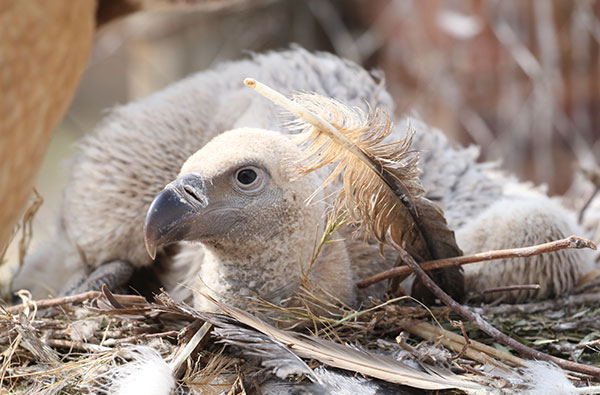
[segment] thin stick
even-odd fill
[[[453,322],[453,326],[457,326],[460,328],[463,335],[464,340],[464,344],[462,348],[459,353],[450,359],[454,360],[464,357],[462,356],[466,353],[471,342],[467,334],[463,324],[462,321],[457,321],[459,322],[455,325]]]
[[[576,394],[595,394],[600,393],[600,386],[592,386],[588,387],[583,387],[575,388],[574,390]]]
[[[503,292],[519,290],[536,290],[541,288],[542,287],[538,284],[527,284],[523,285],[514,285],[499,287],[490,288],[482,290],[480,294],[486,294],[490,293]]]
[[[179,368],[197,347],[201,340],[205,338],[212,328],[212,324],[205,322],[202,326],[193,336],[187,344],[182,348],[179,351],[172,362],[168,365],[170,366],[172,372],[176,372]]]
[[[111,348],[99,345],[77,341],[73,341],[64,339],[47,339],[43,342],[49,346],[56,348],[67,348],[71,350],[81,351],[88,352],[102,352],[111,350]]]
[[[480,363],[484,364],[488,363],[501,368],[509,370],[510,366],[500,361],[506,361],[518,366],[525,366],[526,361],[509,353],[498,350],[471,339],[470,347],[465,351],[465,355],[469,358]],[[419,323],[404,329],[410,333],[416,335],[430,342],[438,342],[448,349],[456,352],[460,352],[464,349],[465,343],[464,338],[452,332],[428,323]]]
[[[440,259],[425,262],[420,266],[425,270],[429,270],[462,265],[479,262],[502,259],[511,258],[529,257],[545,253],[568,249],[574,249],[589,248],[596,250],[597,248],[595,244],[589,240],[578,236],[571,236],[564,239],[528,247],[509,249],[488,251],[471,255]],[[398,276],[410,274],[413,270],[408,266],[398,266],[370,277],[362,281],[357,284],[358,288],[365,288],[384,280]]]
[[[45,309],[57,306],[79,303],[102,296],[104,294],[99,291],[90,291],[79,294],[61,297],[41,300],[28,302],[27,304],[20,304],[3,309],[8,313],[14,314],[22,311],[28,308],[35,307],[39,310]],[[133,303],[146,302],[143,297],[135,295],[113,295],[113,296],[122,302],[129,302]]]
[[[457,302],[447,294],[428,276],[420,265],[403,249],[396,243],[392,239],[388,233],[387,242],[396,250],[403,260],[414,272],[418,280],[422,282],[434,295],[455,312],[468,321],[471,322],[484,332],[500,343],[510,347],[521,354],[533,359],[552,362],[564,369],[586,374],[595,377],[600,377],[600,368],[581,364],[569,361],[549,355],[524,345],[512,338],[506,335],[491,325],[481,316],[468,309]]]
[[[133,343],[142,340],[157,338],[164,338],[166,337],[177,338],[177,336],[180,332],[176,330],[169,331],[157,333],[143,333],[139,335],[131,336],[117,339],[113,338],[101,342],[101,345],[107,346],[113,346],[126,343]]]
[[[551,309],[560,309],[567,306],[582,305],[597,305],[600,301],[600,293],[583,293],[585,294],[571,295],[555,299],[523,304],[508,304],[496,306],[486,306],[474,308],[472,310],[479,314],[504,314],[521,313],[530,314]]]
[[[526,361],[507,352],[499,350],[472,339],[470,349],[479,351],[492,357],[500,359],[511,363],[517,366],[525,366]],[[451,341],[460,344],[461,348],[464,341],[464,337],[443,328],[424,321],[423,323],[418,323],[412,327],[405,330],[418,335],[420,334],[416,331],[412,332],[412,328],[417,329],[422,332],[429,332],[438,336],[442,336],[449,339]]]
[[[582,207],[581,207],[578,218],[578,222],[580,225],[583,221],[584,216],[585,212],[598,193],[600,192],[600,188],[596,187],[594,191],[586,201]]]
[[[9,313],[14,314],[22,311],[27,308],[36,307],[39,309],[43,309],[61,305],[71,304],[78,303],[101,296],[103,294],[99,291],[88,291],[80,294],[56,298],[34,301],[29,302],[25,304],[21,304],[9,307],[4,310]]]
[[[552,346],[557,350],[565,352],[566,351],[573,351],[579,349],[596,347],[600,346],[600,339],[596,339],[596,340],[590,342],[575,344],[556,344]]]
[[[600,192],[600,168],[590,169],[579,166],[579,169],[585,178],[590,182],[591,182],[594,187],[594,191],[581,208],[578,217],[578,221],[581,225],[586,210],[591,203],[594,199],[596,195]]]
[[[471,300],[481,297],[483,295],[492,293],[503,292],[519,291],[524,290],[538,290],[542,287],[538,284],[525,284],[521,285],[511,285],[507,286],[497,287],[490,288],[475,292],[472,292],[466,295],[465,299],[463,301],[464,304],[468,304]],[[497,299],[493,302],[487,305],[496,305],[501,303],[505,298],[507,294],[503,294]]]

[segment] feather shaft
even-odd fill
[[[177,355],[173,361],[169,365],[170,369],[174,372],[178,370],[179,368],[185,361],[195,349],[202,339],[204,339],[211,329],[212,325],[206,321],[202,326],[193,336],[190,340],[185,346]]]
[[[325,364],[350,371],[354,371],[386,381],[429,390],[457,388],[468,389],[481,389],[480,385],[451,372],[440,369],[426,369],[422,371],[407,365],[388,356],[370,353],[362,350],[339,344],[323,339],[311,337],[300,333],[280,330],[250,314],[234,307],[217,301],[208,295],[202,294],[217,305],[230,317],[266,335],[285,346],[299,356],[305,358],[314,358]]]
[[[383,179],[392,190],[397,190],[395,183],[388,180],[382,168],[375,163],[351,141],[338,130],[337,128],[317,114],[309,110],[264,84],[252,78],[246,78],[243,83],[274,103],[279,105],[293,114],[302,119],[327,135],[336,142],[345,148],[358,158],[376,174]]]

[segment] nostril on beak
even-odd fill
[[[200,209],[206,206],[208,202],[207,195],[206,197],[205,181],[203,177],[194,173],[190,173],[181,177],[169,184],[177,193],[184,200],[190,205],[196,209]]]
[[[202,206],[204,203],[204,199],[201,194],[198,193],[195,189],[195,188],[189,185],[184,185],[183,188],[184,191],[188,197],[196,201]]]

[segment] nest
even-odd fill
[[[270,356],[257,354],[251,343],[229,338],[221,332],[206,333],[177,367],[172,364],[208,320],[218,327],[220,322],[241,327],[243,339],[250,339],[254,330],[223,314],[206,314],[171,300],[167,294],[160,294],[152,303],[140,296],[112,294],[106,287],[101,293],[93,291],[78,295],[32,302],[22,294],[23,304],[2,309],[0,320],[2,363],[1,371],[2,389],[12,393],[111,393],[123,367],[141,357],[147,345],[168,363],[178,381],[178,393],[258,393],[260,384],[276,367],[261,363]],[[448,307],[426,308],[407,296],[374,302],[368,308],[354,310],[337,303],[329,302],[304,288],[297,297],[303,307],[285,308],[256,300],[253,314],[281,328],[290,329],[346,346],[351,345],[375,354],[383,353],[429,366],[443,367],[488,387],[518,392],[521,383],[498,373],[502,370],[518,372],[524,362],[470,323],[460,321]],[[548,354],[588,364],[599,364],[600,314],[598,284],[591,284],[585,292],[560,299],[521,305],[483,305],[473,308],[486,315],[494,326],[518,340]],[[576,386],[592,386],[598,378],[572,372],[569,377]],[[316,359],[304,358],[312,369],[322,364]],[[303,382],[303,375],[287,375],[290,382]],[[328,315],[318,315],[313,312],[326,310]]]

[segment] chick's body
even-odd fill
[[[94,133],[83,139],[71,166],[71,178],[65,194],[61,215],[61,229],[55,241],[31,256],[18,285],[25,285],[22,279],[31,279],[33,271],[43,269],[42,261],[84,271],[112,261],[123,260],[136,267],[149,266],[152,261],[145,249],[143,227],[148,206],[164,186],[186,172],[181,166],[197,151],[206,156],[191,172],[206,171],[214,159],[232,160],[226,150],[246,135],[231,132],[206,144],[221,133],[238,128],[264,129],[288,134],[282,123],[281,110],[242,85],[243,78],[251,75],[287,95],[295,91],[312,91],[367,110],[367,104],[393,112],[393,103],[382,82],[354,64],[326,54],[312,54],[300,49],[255,56],[251,59],[228,63],[190,77],[146,99],[115,109]],[[525,186],[526,194],[511,193],[507,185],[519,185],[516,181],[499,173],[491,164],[476,164],[477,148],[454,148],[442,133],[420,122],[402,120],[396,125],[392,138],[396,140],[405,136],[408,126],[416,130],[412,146],[421,152],[422,181],[428,196],[444,208],[451,229],[456,230],[460,246],[466,254],[489,249],[515,247],[577,233],[578,229],[565,210],[546,212],[557,207],[550,199]],[[171,265],[164,280],[169,288],[199,275],[198,287],[216,288],[235,300],[237,294],[260,293],[277,301],[289,296],[297,286],[303,267],[311,258],[312,246],[324,224],[325,205],[300,211],[293,211],[305,206],[304,200],[324,178],[322,172],[305,181],[282,176],[288,193],[297,193],[295,209],[279,210],[279,223],[263,216],[264,227],[273,229],[267,236],[257,229],[248,232],[250,243],[225,236],[218,240],[204,240],[200,243],[186,243],[159,253],[158,258]],[[591,269],[592,258],[584,252],[568,251],[549,259],[541,257],[532,268],[523,263],[497,263],[489,274],[484,267],[465,269],[469,289],[525,283],[534,278],[543,283],[539,298],[567,292],[582,274]],[[387,268],[394,257],[379,258],[377,247],[349,237],[349,230],[342,230],[345,242],[327,247],[322,259],[333,263],[320,265],[313,279],[337,293],[348,303],[355,299],[354,280]],[[272,148],[278,147],[276,135],[270,135]],[[519,294],[513,300],[521,300],[532,295]],[[493,210],[502,210],[506,222]],[[252,144],[247,144],[247,152],[253,152]],[[510,207],[518,208],[513,215]]]

